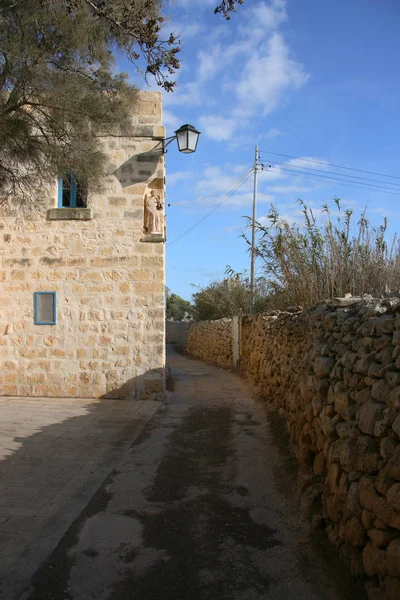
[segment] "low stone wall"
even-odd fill
[[[186,349],[187,345],[188,337],[190,329],[194,323],[194,321],[174,321],[166,320],[166,342],[174,344],[183,351]]]
[[[189,333],[186,350],[190,355],[215,364],[219,366],[232,366],[233,357],[232,354],[232,320],[228,319],[222,319],[214,321],[201,321],[194,324]]]
[[[325,527],[330,539],[355,575],[369,575],[369,599],[398,600],[400,596],[400,302],[398,298],[381,301],[364,301],[349,307],[322,307],[303,313],[279,313],[241,318],[240,370],[257,386],[258,391],[286,418],[291,441],[299,463],[299,487],[302,501],[315,525]],[[217,323],[203,323],[191,331],[189,353],[216,362],[212,347],[227,347],[226,331],[218,341],[219,329]]]

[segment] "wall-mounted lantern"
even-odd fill
[[[180,127],[175,133],[177,140],[179,151],[187,154],[195,152],[196,150],[200,133],[195,127],[189,124],[187,124]]]
[[[180,152],[188,154],[196,151],[199,137],[200,133],[194,126],[189,124],[185,124],[175,131],[175,135],[165,139],[163,142],[163,153],[165,153],[168,145],[175,139],[177,140],[178,148]]]

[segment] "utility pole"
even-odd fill
[[[255,148],[254,173],[253,203],[252,218],[252,232],[251,255],[250,285],[250,302],[251,312],[255,311],[254,310],[255,280],[255,226],[256,216],[257,194],[257,178],[258,172],[259,150],[257,145]]]

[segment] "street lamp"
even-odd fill
[[[188,154],[195,152],[197,148],[198,140],[200,133],[195,127],[189,124],[185,124],[175,131],[175,135],[165,139],[163,143],[163,154],[165,154],[167,146],[175,139],[177,140],[178,148],[180,152]]]
[[[195,127],[189,124],[187,124],[182,126],[175,132],[177,140],[179,151],[187,154],[195,152],[196,150],[200,133]]]

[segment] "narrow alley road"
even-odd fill
[[[279,418],[269,414],[262,402],[253,399],[245,383],[235,374],[180,356],[171,350],[169,360],[176,385],[165,403],[91,502],[32,580],[32,589],[22,598],[32,600],[273,600],[357,600],[365,597],[360,587],[356,587],[325,539],[321,541],[309,538],[299,513],[295,497],[295,468]]]

